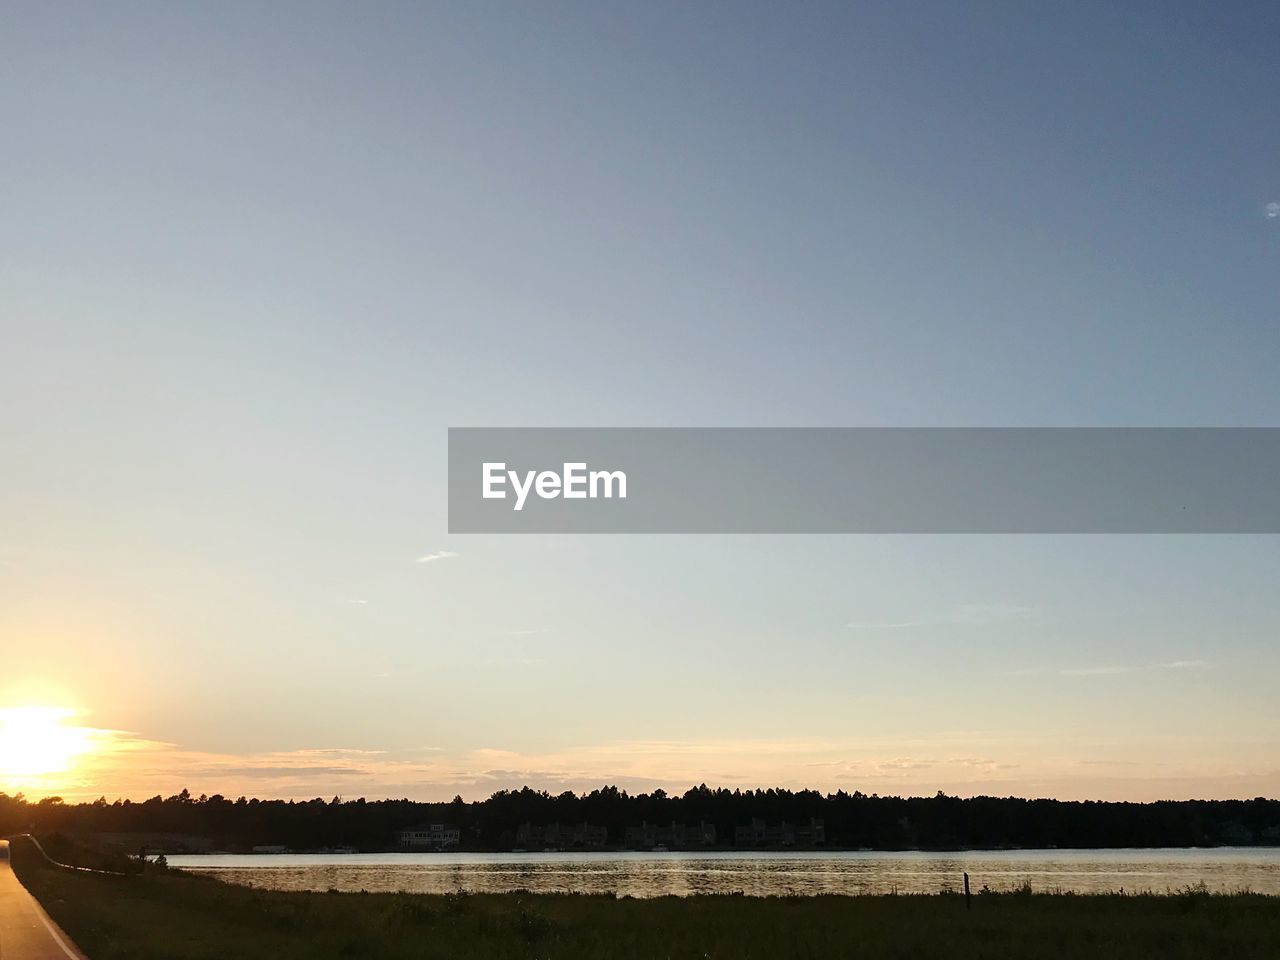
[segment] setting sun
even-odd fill
[[[70,708],[47,706],[23,706],[0,709],[0,784],[20,784],[34,778],[64,772],[72,768],[78,757],[92,750],[92,730],[67,723],[77,713]]]

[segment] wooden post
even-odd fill
[[[971,898],[969,876],[967,872],[963,872],[963,884],[966,910],[971,910]]]

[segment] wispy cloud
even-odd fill
[[[460,556],[457,552],[442,550],[420,556],[414,562],[424,564],[446,559],[455,558]]]
[[[476,799],[500,789],[590,790],[608,782],[633,791],[660,786],[672,793],[703,781],[715,786],[788,786],[930,795],[939,789],[966,794],[1134,798],[1152,799],[1174,793],[1228,796],[1276,792],[1280,771],[1258,759],[1258,743],[1170,738],[1146,744],[1139,764],[1099,762],[1129,758],[1107,754],[1116,745],[1107,741],[1088,743],[1073,735],[1046,742],[1043,737],[996,738],[977,732],[938,731],[909,738],[891,737],[817,739],[771,738],[611,741],[560,745],[530,752],[500,744],[440,747],[414,746],[389,751],[339,747],[245,753],[216,753],[153,740],[118,731],[99,731],[104,739],[69,772],[48,783],[21,786],[41,796],[54,791],[70,800],[121,795],[138,798],[190,788],[192,792],[303,798],[332,795],[447,799],[457,793]]]
[[[1083,766],[1118,767],[1129,767],[1160,766],[1160,763],[1148,761],[1142,762],[1133,760],[1115,759],[1082,759],[1075,762]]]
[[[936,623],[938,621],[916,620],[912,621],[854,621],[847,624],[847,628],[857,630],[887,630],[911,628],[926,626]]]
[[[983,626],[1023,619],[1033,613],[1033,608],[1018,605],[985,603],[956,605],[937,617],[928,619],[852,621],[845,626],[849,629],[860,630],[891,630],[938,626]]]
[[[1131,665],[1109,665],[1090,667],[1061,669],[1059,675],[1076,677],[1117,675],[1144,672],[1174,670],[1201,669],[1208,667],[1209,663],[1203,660],[1177,660],[1162,663]]]
[[[344,602],[354,605],[368,605],[369,601],[365,599],[347,598]]]

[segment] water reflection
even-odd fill
[[[254,887],[290,890],[446,893],[511,891],[609,893],[639,897],[739,892],[751,895],[795,895],[940,892],[959,889],[962,872],[968,871],[975,889],[1010,890],[1028,884],[1035,890],[1166,892],[1201,883],[1215,891],[1250,890],[1280,895],[1280,848],[1221,850],[1040,851],[887,854],[862,852],[798,854],[728,853],[714,855],[621,853],[571,854],[440,854],[197,856],[170,856],[170,864]]]

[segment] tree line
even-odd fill
[[[587,793],[503,790],[482,801],[419,802],[406,799],[321,799],[290,801],[191,795],[187,790],[166,798],[66,803],[56,797],[33,801],[0,793],[0,833],[155,835],[199,839],[199,845],[234,851],[272,843],[300,850],[342,846],[372,851],[396,848],[396,831],[420,823],[447,823],[460,828],[464,850],[509,850],[522,823],[590,823],[607,828],[610,845],[621,846],[627,827],[643,823],[715,824],[719,846],[732,847],[735,827],[759,819],[770,823],[824,821],[827,848],[894,850],[902,849],[1175,847],[1229,845],[1280,845],[1280,800],[1187,800],[1144,803],[955,796],[903,797],[809,790],[708,788],[704,783],[676,796],[662,790],[633,794],[609,785]]]

